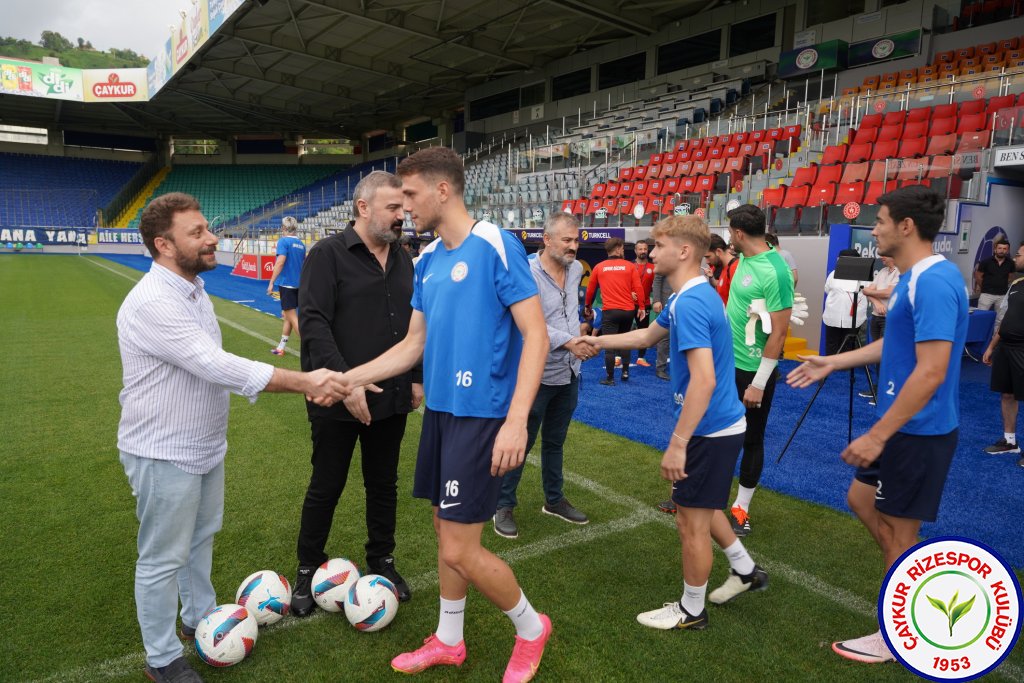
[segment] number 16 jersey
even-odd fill
[[[425,315],[426,339],[423,360],[424,388],[427,408],[461,417],[505,418],[515,386],[523,340],[509,311],[509,307],[538,293],[522,244],[506,231],[486,222],[477,222],[461,245],[449,251],[439,238],[423,249],[415,270],[412,307]]]

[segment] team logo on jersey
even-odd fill
[[[997,553],[983,544],[961,537],[941,537],[920,543],[903,554],[890,570],[882,586],[878,602],[878,618],[884,638],[895,657],[912,672],[934,681],[958,681],[976,678],[994,670],[1011,651],[1020,633],[1021,590],[1013,571]]]
[[[453,267],[450,274],[452,281],[456,282],[460,282],[467,277],[469,269],[467,263],[463,261],[458,261]]]
[[[752,283],[752,275],[748,274],[747,274],[742,278],[741,282],[742,286],[747,287]]]

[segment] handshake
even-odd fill
[[[330,370],[323,368],[302,374],[303,392],[307,400],[319,406],[328,407],[346,399],[359,387],[351,383],[345,373]],[[365,385],[365,389],[380,394],[381,389],[374,384]]]
[[[601,348],[601,342],[599,337],[591,336],[578,336],[567,342],[562,346],[580,360],[586,360],[597,355]]]

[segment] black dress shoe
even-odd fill
[[[316,604],[312,595],[311,585],[313,577],[317,567],[313,566],[299,566],[296,578],[292,593],[290,608],[291,613],[298,617],[304,617],[309,615],[316,609]]]
[[[367,565],[371,573],[378,574],[388,579],[395,586],[400,602],[408,602],[411,598],[411,591],[408,585],[402,576],[396,571],[394,557],[389,555],[375,560],[367,560]]]

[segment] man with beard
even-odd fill
[[[881,548],[887,570],[916,543],[922,521],[934,522],[958,439],[960,362],[968,329],[968,295],[958,267],[933,251],[933,241],[945,217],[946,201],[933,190],[915,185],[888,192],[878,198],[879,210],[872,235],[876,239],[879,255],[890,257],[901,275],[889,300],[885,336],[864,347],[836,355],[800,357],[805,362],[789,373],[786,383],[800,389],[822,381],[832,372],[881,362],[876,422],[866,433],[853,440],[840,455],[843,461],[858,468],[848,490],[848,504]],[[834,643],[832,649],[842,657],[865,663],[881,663],[895,659],[879,630],[867,636]]]
[[[481,545],[482,526],[495,515],[503,474],[521,465],[525,456],[528,416],[539,386],[549,345],[545,320],[523,246],[511,233],[485,221],[474,221],[464,204],[465,173],[463,161],[452,149],[431,146],[406,158],[397,167],[407,208],[420,235],[434,231],[440,236],[423,249],[415,270],[413,312],[405,338],[381,356],[345,374],[344,381],[355,388],[406,372],[422,358],[426,403],[412,495],[430,500],[437,539],[440,612],[437,628],[418,649],[398,655],[390,664],[398,672],[413,674],[438,665],[461,665],[467,656],[463,630],[468,589],[471,584],[511,619],[516,631],[515,643],[503,679],[506,683],[524,683],[535,676],[552,630],[550,619],[533,608],[506,562]]]
[[[563,495],[563,448],[570,422],[578,400],[581,359],[590,351],[577,340],[582,331],[578,311],[579,287],[583,273],[582,265],[575,259],[579,243],[579,222],[571,214],[557,213],[546,219],[544,227],[544,247],[539,257],[530,261],[531,272],[539,291],[549,337],[549,352],[537,396],[530,411],[527,426],[527,454],[532,449],[539,431],[543,429],[541,445],[541,473],[546,502],[540,511],[574,524],[585,524],[589,521],[586,515],[574,507]],[[494,517],[494,529],[498,535],[508,538],[518,538],[518,528],[512,512],[517,504],[516,491],[524,469],[520,466],[508,472],[504,478]]]
[[[634,249],[636,258],[634,262],[644,293],[644,298],[647,303],[646,307],[642,309],[638,308],[634,323],[636,329],[647,329],[650,320],[651,308],[651,297],[653,282],[655,275],[655,269],[648,256],[650,246],[644,239],[636,242]],[[646,348],[638,349],[637,360],[637,365],[643,367],[651,367],[646,360]]]
[[[712,234],[709,248],[705,258],[711,271],[704,274],[709,278],[710,283],[717,291],[724,304],[728,305],[729,292],[733,276],[739,263],[739,259],[733,254],[723,238],[716,234]]]
[[[412,258],[398,243],[404,215],[401,180],[389,173],[375,170],[360,181],[353,192],[354,226],[318,242],[307,258],[300,282],[301,328],[301,363],[303,369],[327,368],[344,372],[381,354],[401,340],[408,332],[413,281]],[[366,561],[370,572],[383,575],[394,583],[403,602],[411,598],[410,588],[397,571],[394,558],[399,454],[409,412],[419,406],[423,396],[421,370],[415,368],[380,383],[378,393],[355,388],[342,403],[328,408],[307,404],[312,436],[312,473],[302,508],[297,548],[298,570],[290,606],[297,616],[308,616],[315,608],[310,586],[315,569],[328,559],[325,548],[337,504],[345,486],[357,439],[360,443],[363,481],[366,492]]]
[[[150,270],[128,294],[117,315],[118,340],[123,367],[122,412],[118,432],[119,456],[134,494],[139,525],[135,588],[137,615],[146,652],[145,674],[155,682],[193,683],[202,680],[183,657],[183,646],[174,631],[180,596],[183,639],[193,639],[199,619],[217,604],[211,580],[213,537],[221,527],[224,498],[224,462],[230,393],[242,395],[254,402],[261,391],[302,393],[325,406],[342,397],[338,374],[325,369],[310,373],[300,373],[241,358],[222,350],[219,324],[199,273],[215,269],[217,241],[193,196],[171,192],[152,201],[143,212],[139,230],[154,260]]]
[[[978,310],[989,310],[996,306],[1006,294],[1011,280],[1015,278],[1016,269],[1013,259],[1009,258],[1009,244],[1005,238],[999,237],[993,243],[993,253],[991,257],[977,264],[974,274],[974,293],[978,298]]]

